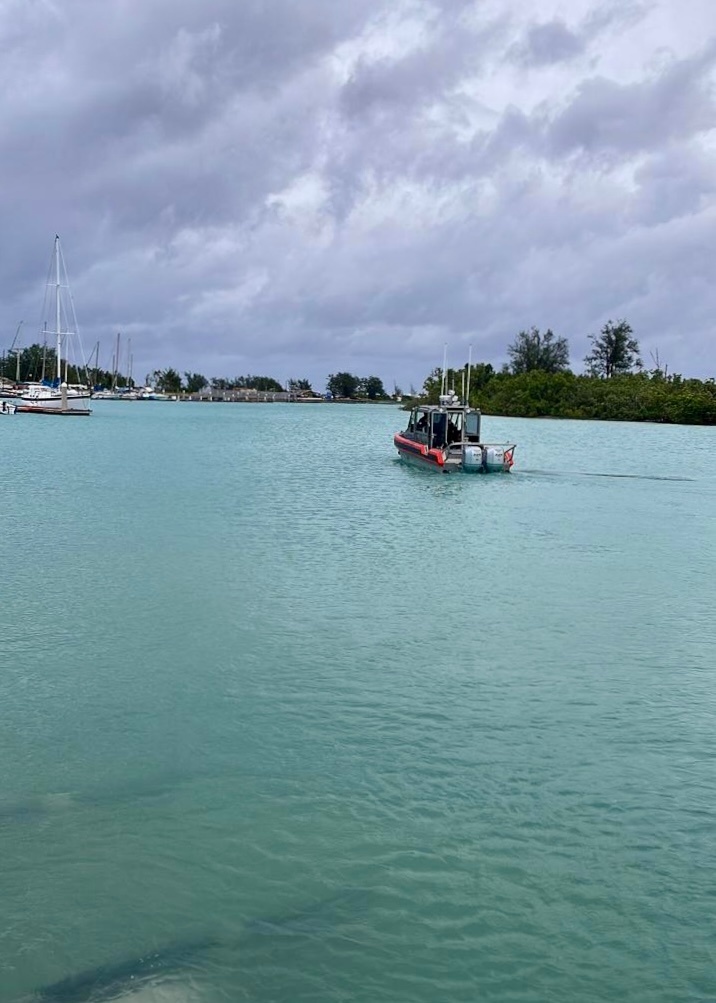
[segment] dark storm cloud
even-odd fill
[[[693,34],[665,33],[658,5],[575,3],[566,22],[553,4],[536,24],[532,5],[516,0],[479,3],[304,0],[176,2],[19,0],[0,9],[0,155],[3,165],[0,208],[6,252],[0,258],[0,322],[8,344],[20,318],[37,314],[52,234],[62,233],[85,341],[109,343],[118,328],[131,335],[139,372],[168,364],[217,374],[271,368],[278,375],[322,375],[342,366],[418,382],[449,341],[457,356],[473,341],[478,355],[499,362],[516,331],[533,323],[572,337],[574,360],[584,355],[586,336],[611,316],[628,316],[644,344],[674,351],[673,365],[714,365],[706,335],[716,303],[704,250],[715,237],[712,151],[714,51]]]

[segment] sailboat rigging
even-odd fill
[[[69,357],[69,341],[72,333],[66,324],[71,316],[74,320],[74,308],[70,297],[66,271],[60,245],[60,238],[56,234],[53,247],[53,264],[54,282],[48,283],[54,290],[54,332],[45,330],[45,345],[48,334],[54,334],[56,340],[55,357],[56,367],[55,376],[52,381],[45,380],[45,360],[43,352],[43,379],[39,382],[28,382],[24,384],[17,400],[17,410],[26,413],[90,415],[90,389],[83,385],[68,385]]]

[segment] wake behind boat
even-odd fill
[[[53,381],[44,380],[23,384],[15,400],[16,410],[21,413],[87,415],[91,413],[89,405],[90,393],[89,388],[79,385],[68,385],[68,354],[71,332],[67,325],[70,316],[74,317],[74,311],[68,291],[65,294],[68,306],[63,300],[63,290],[68,290],[66,271],[61,252],[59,238],[56,234],[53,247],[54,295],[54,314],[55,330],[47,333],[54,334],[56,339],[56,375]]]

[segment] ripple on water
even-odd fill
[[[715,810],[713,649],[716,464],[712,430],[489,419],[491,434],[519,439],[522,470],[507,478],[435,478],[392,461],[389,436],[400,417],[393,409],[212,406],[132,407],[105,403],[83,432],[35,422],[8,422],[7,451],[23,458],[0,483],[7,553],[20,555],[0,609],[5,662],[0,680],[0,858],[2,862],[0,1002],[15,1001],[78,973],[94,972],[74,1001],[299,1001],[567,1003],[624,999],[654,1003],[716,999],[712,934]],[[53,456],[52,504],[36,492],[36,475]],[[146,972],[140,962],[156,951],[167,966]],[[38,588],[37,567],[58,571]]]

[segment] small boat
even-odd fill
[[[412,409],[407,428],[394,436],[394,444],[401,459],[411,464],[445,473],[462,471],[478,473],[499,472],[509,472],[513,466],[514,443],[486,443],[481,441],[481,412],[462,403],[454,391],[440,395],[439,405],[419,405]]]
[[[16,409],[16,405],[6,400],[2,400],[0,404],[0,415],[10,415],[14,414]]]
[[[78,416],[91,414],[88,404],[90,396],[84,387],[68,386],[65,381],[58,385],[56,380],[51,383],[33,383],[25,384],[15,406],[15,410],[20,413],[25,413]]]
[[[74,309],[66,291],[63,299],[62,291],[67,289],[67,279],[60,248],[59,235],[54,239],[53,260],[54,282],[50,283],[54,289],[54,320],[56,328],[54,332],[56,339],[56,375],[55,380],[26,383],[21,385],[20,392],[16,399],[16,410],[21,413],[86,415],[91,414],[89,406],[90,394],[89,388],[81,385],[67,385],[67,344],[70,337],[67,322],[70,316],[74,317]],[[63,348],[66,355],[63,361]]]
[[[445,473],[462,471],[478,473],[499,472],[509,472],[513,465],[514,443],[486,443],[481,441],[481,412],[462,403],[453,390],[439,396],[439,405],[418,405],[412,409],[406,430],[394,434],[394,444],[401,459],[411,464]]]

